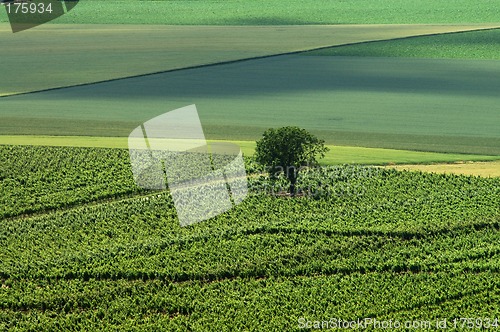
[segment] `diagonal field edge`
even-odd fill
[[[31,212],[24,212],[19,214],[7,215],[3,217],[0,217],[0,221],[19,221],[28,219],[41,218],[57,213],[70,213],[77,212],[86,208],[91,208],[114,203],[119,203],[140,198],[153,197],[158,195],[158,192],[142,191],[128,192],[120,194],[116,194],[101,198],[84,202],[76,202],[66,205],[57,207],[42,209]]]
[[[293,55],[314,51],[356,45],[360,45],[386,41],[391,41],[404,40],[428,36],[435,36],[453,34],[458,34],[470,32],[484,31],[488,31],[500,29],[500,25],[496,27],[484,28],[437,33],[432,33],[410,36],[385,39],[379,39],[367,41],[347,43],[336,45],[330,45],[294,51],[245,58],[190,66],[158,71],[142,74],[134,75],[91,82],[51,88],[1,95],[0,98],[6,98],[15,96],[26,95],[78,87],[97,85],[97,84],[113,82],[162,74],[187,70],[212,67],[263,59],[273,58],[282,56]]]

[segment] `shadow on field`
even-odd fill
[[[290,125],[298,125],[321,135],[330,143],[348,145],[495,155],[500,153],[498,145],[500,129],[500,61],[349,57],[318,57],[287,55],[169,72],[43,92],[2,98],[0,104],[5,117],[14,120],[3,132],[70,135],[122,136],[147,119],[173,109],[196,103],[199,108],[201,119],[210,139],[256,139],[266,128]],[[29,119],[37,118],[43,113],[46,120],[28,128]],[[96,123],[85,127],[77,123],[83,120]],[[72,124],[62,125],[65,120]]]
[[[52,91],[41,92],[48,97],[102,98],[115,97],[125,94],[130,98],[144,98],[157,97],[168,98],[189,97],[193,98],[214,97],[226,98],[257,95],[292,93],[306,93],[310,91],[351,91],[415,93],[445,95],[459,95],[497,97],[500,89],[500,61],[480,61],[458,60],[344,57],[307,57],[291,55],[205,67],[162,73]]]

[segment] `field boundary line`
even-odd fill
[[[0,99],[10,97],[40,93],[65,89],[88,86],[125,80],[130,79],[145,77],[173,72],[213,67],[250,61],[291,55],[295,55],[303,53],[341,47],[366,44],[387,41],[405,40],[427,36],[435,36],[453,34],[458,34],[470,32],[484,31],[488,31],[500,29],[500,24],[495,27],[482,28],[467,30],[461,30],[450,32],[431,33],[411,36],[372,40],[359,42],[346,43],[338,45],[329,45],[312,48],[281,53],[272,54],[224,61],[190,66],[146,73],[91,82],[44,89],[10,94],[5,95],[5,94],[0,95]]]

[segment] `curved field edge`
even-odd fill
[[[135,185],[127,152],[120,149],[112,149],[48,147],[18,146],[0,146],[0,218],[24,216],[64,208],[68,208],[89,203],[116,199],[140,194],[145,192]]]
[[[10,79],[0,81],[0,97],[16,94],[120,79],[199,66],[219,64],[225,62],[298,52],[331,46],[376,40],[383,40],[409,36],[493,28],[493,24],[445,25],[352,25],[328,26],[195,26],[113,25],[43,25],[29,32],[12,35],[7,24],[0,24],[0,58],[9,65],[2,69],[2,75]],[[33,70],[33,57],[27,57],[26,53],[37,54],[37,70]]]
[[[441,153],[392,149],[374,148],[350,146],[342,146],[327,144],[330,150],[320,162],[324,165],[359,164],[368,165],[409,164],[450,163],[472,161],[495,161],[500,160],[500,156],[496,156],[465,154]],[[96,137],[74,136],[30,136],[16,135],[10,136],[4,135],[0,135],[0,145],[21,145],[44,146],[87,147],[113,148],[128,149],[128,139],[121,137]],[[210,142],[227,142],[237,144],[241,149],[244,155],[249,156],[253,155],[255,148],[255,141],[225,140],[207,140]]]
[[[381,57],[396,57],[429,58],[466,59],[485,59],[500,60],[500,54],[498,44],[500,40],[500,29],[452,33],[428,36],[423,36],[395,39],[388,41],[375,41],[350,45],[340,46],[303,53],[303,55],[320,56],[358,56]]]
[[[326,1],[308,0],[304,1],[262,0],[248,1],[236,0],[214,1],[163,1],[111,0],[105,1],[82,0],[74,10],[51,23],[108,24],[156,24],[189,25],[287,25],[314,24],[364,24],[466,23],[497,22],[500,15],[497,2],[493,0],[483,0],[471,2],[466,0],[457,0],[442,2],[427,0],[412,2],[401,0],[392,1],[388,0]],[[7,18],[5,12],[0,11],[0,22],[6,22]]]

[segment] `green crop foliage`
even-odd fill
[[[285,178],[270,182],[260,166],[247,159],[250,196],[233,209],[207,221],[183,228],[179,226],[169,192],[137,192],[132,182],[126,153],[122,150],[83,148],[8,147],[7,152],[27,168],[1,168],[1,183],[11,178],[26,179],[44,174],[34,167],[33,158],[42,160],[39,166],[68,181],[85,172],[86,165],[80,162],[92,155],[91,167],[104,169],[118,163],[111,174],[89,175],[80,185],[92,192],[96,184],[105,183],[116,196],[106,201],[91,199],[79,203],[2,219],[0,226],[0,325],[3,329],[25,331],[105,330],[168,330],[187,331],[276,330],[299,331],[299,319],[322,321],[334,318],[349,320],[366,317],[404,320],[468,317],[499,317],[500,283],[500,179],[407,172],[350,165],[306,169],[298,178],[296,199],[279,195],[287,185]],[[57,192],[57,187],[34,181],[47,190],[40,192],[40,198]],[[14,186],[4,186],[3,194],[18,194]],[[58,163],[46,163],[48,150]]]
[[[134,184],[127,151],[123,149],[95,149],[17,146],[1,146],[0,151],[0,217],[10,217],[28,213],[41,212],[46,210],[72,206],[97,200],[103,200],[120,196],[131,195],[140,191]]]
[[[500,29],[491,30],[444,34],[432,36],[424,36],[365,43],[336,47],[315,51],[303,53],[305,55],[342,56],[397,57],[424,58],[467,59],[489,59],[500,60],[500,54],[498,46],[500,41]]]

